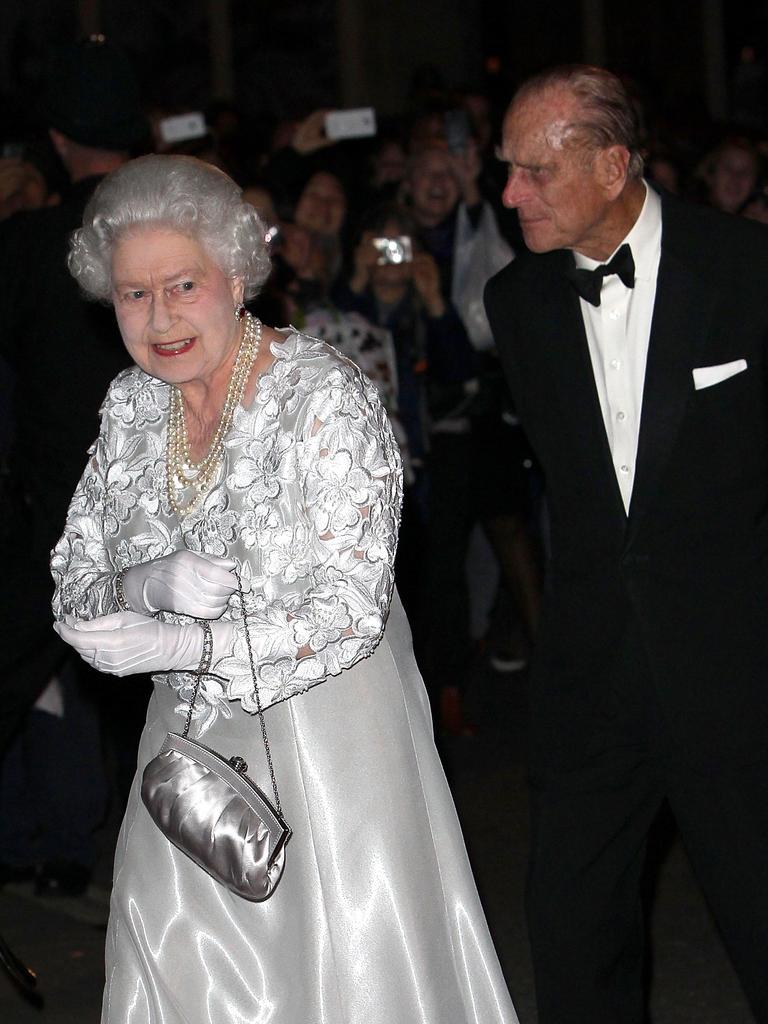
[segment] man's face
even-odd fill
[[[606,189],[601,176],[601,152],[591,155],[577,146],[567,144],[567,128],[580,119],[576,100],[564,89],[552,89],[513,104],[506,116],[503,128],[502,156],[509,166],[509,177],[503,193],[504,206],[517,209],[525,243],[531,251],[540,253],[562,248],[573,249],[588,255],[600,238],[602,226],[614,197],[613,192]]]
[[[409,175],[409,184],[412,202],[412,213],[421,227],[433,227],[448,217],[461,198],[461,188],[457,177],[454,159],[447,150],[430,149],[424,151],[418,158]]]

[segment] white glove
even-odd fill
[[[233,571],[236,567],[235,559],[180,550],[171,554],[132,566],[123,572],[123,589],[127,603],[131,611],[150,615],[160,610],[179,613],[205,619],[218,619],[224,612],[231,594],[237,590],[237,581]]]
[[[72,626],[60,621],[54,624],[55,631],[79,653],[86,662],[99,671],[120,676],[145,672],[196,671],[202,658],[203,630],[198,624],[178,625],[170,624],[132,612],[120,612],[88,620],[78,620]],[[231,650],[234,640],[234,624],[228,621],[211,624],[214,643],[214,662]]]

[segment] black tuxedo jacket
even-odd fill
[[[545,473],[552,526],[552,554],[541,632],[532,674],[532,773],[565,770],[601,753],[627,697],[626,682],[638,671],[659,708],[657,736],[666,753],[706,770],[768,757],[768,229],[664,197],[662,201],[662,249],[645,379],[635,479],[629,514],[625,514],[606,436],[577,295],[563,274],[573,257],[568,251],[523,255],[495,276],[486,288],[487,311],[522,422]],[[748,369],[706,389],[695,390],[692,369],[746,359]]]

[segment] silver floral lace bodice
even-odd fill
[[[165,458],[170,387],[135,367],[121,373],[111,385],[103,408],[101,430],[70,506],[65,530],[51,557],[55,581],[54,614],[88,619],[118,611],[113,589],[116,572],[182,548],[235,558],[242,578],[262,702],[265,707],[300,693],[372,653],[382,635],[393,587],[393,567],[402,494],[400,455],[374,387],[355,366],[324,343],[287,330],[284,342],[273,344],[274,363],[261,375],[251,408],[238,407],[225,446],[225,459],[215,482],[199,506],[177,520],[167,501]],[[219,713],[230,715],[230,701],[239,701],[248,713],[257,710],[238,594],[234,595],[224,617],[236,622],[234,645],[213,666],[214,677],[204,679],[195,709],[202,733]],[[187,672],[163,675],[180,694],[179,710],[186,708],[194,679]],[[192,621],[165,613],[167,621]]]

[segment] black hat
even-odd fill
[[[70,46],[58,53],[50,80],[44,115],[48,126],[56,129],[77,143],[94,148],[115,151],[131,150],[148,138],[148,124],[140,105],[138,86],[130,64],[124,54],[105,40],[103,36],[94,36],[89,39]]]

